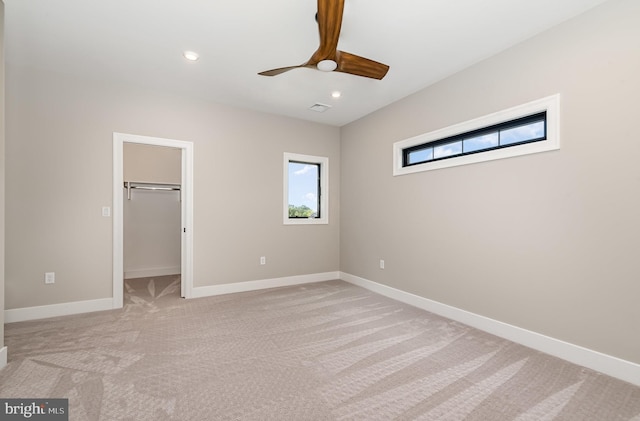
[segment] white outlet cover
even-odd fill
[[[45,284],[51,284],[55,283],[55,273],[53,272],[48,272],[46,273],[45,274]]]

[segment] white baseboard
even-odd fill
[[[13,309],[4,310],[5,323],[9,323],[41,319],[55,317],[113,309],[113,298],[98,299],[66,303]]]
[[[240,292],[317,282],[339,279],[339,272],[330,272],[260,280],[193,288],[191,298],[198,298]],[[23,308],[4,310],[5,323],[9,323],[84,313],[114,309],[113,298],[101,299]]]
[[[192,298],[196,298],[257,290],[340,279],[390,298],[465,324],[534,349],[600,372],[633,384],[640,386],[640,364],[628,361],[592,350],[470,312],[343,272],[328,272],[322,273],[260,280],[193,288]],[[9,323],[113,309],[113,298],[101,299],[16,309],[4,310],[5,323]],[[7,364],[7,348],[3,346],[0,350],[0,368]]]
[[[640,386],[640,364],[634,363],[534,332],[473,313],[394,288],[340,271],[340,279],[396,300],[462,323],[517,343],[594,370],[636,385]]]
[[[309,283],[326,281],[339,279],[340,272],[328,272],[322,273],[285,277],[226,284],[199,287],[193,287],[191,298],[197,298],[257,290]]]
[[[7,364],[7,348],[5,345],[4,347],[0,348],[0,370],[6,366]]]
[[[181,266],[176,266],[174,267],[146,268],[142,269],[125,269],[124,274],[124,279],[129,279],[149,277],[154,277],[172,275],[176,275],[181,273]]]

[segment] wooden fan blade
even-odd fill
[[[296,66],[292,66],[270,70],[258,73],[259,75],[268,76],[275,76],[296,68],[303,67],[315,67],[320,61],[328,59],[336,61],[338,39],[340,33],[344,8],[344,0],[318,0],[318,11],[316,17],[318,24],[320,39],[320,46],[306,63]]]
[[[283,73],[296,68],[303,67],[306,65],[298,65],[296,66],[292,66],[274,69],[265,71],[258,73],[259,75],[268,76],[275,76]]]
[[[344,8],[344,0],[317,0],[318,10],[317,17],[320,39],[320,43],[319,47],[306,64],[309,65],[314,65],[323,60],[328,59],[335,61],[335,57],[337,50],[337,46],[340,33]]]
[[[336,61],[338,65],[336,71],[381,80],[387,73],[389,69],[389,66],[372,60],[349,53],[341,51],[337,51],[337,57]]]
[[[317,5],[318,9],[316,17],[318,24],[320,39],[320,44],[318,48],[307,62],[300,65],[281,68],[266,71],[259,73],[259,75],[268,76],[275,76],[295,68],[306,67],[314,68],[320,61],[327,60],[334,60],[337,64],[336,71],[381,80],[388,72],[389,66],[372,60],[349,53],[336,50],[341,29],[344,7],[344,0],[317,0]]]

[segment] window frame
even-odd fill
[[[325,157],[316,156],[285,152],[283,160],[283,225],[306,225],[329,224],[329,188],[328,184],[329,176],[329,159]],[[319,165],[319,179],[318,192],[319,198],[318,202],[319,208],[318,212],[320,216],[316,218],[289,217],[289,162],[315,165]]]
[[[396,176],[488,161],[555,150],[560,149],[559,134],[559,93],[544,98],[455,125],[393,143],[393,175]],[[518,125],[517,123],[542,114],[545,113],[546,119],[545,129],[546,133],[545,139],[540,139],[515,143],[471,152],[450,157],[437,158],[429,161],[405,165],[407,151],[413,151],[430,147],[426,145],[436,146],[448,143],[458,138],[462,141],[462,135],[477,135],[486,134]]]

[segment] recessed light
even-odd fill
[[[336,91],[332,92],[331,96],[334,98],[340,98],[341,96],[341,92],[339,91]]]
[[[183,54],[184,57],[188,60],[192,61],[196,61],[199,59],[199,55],[196,53],[192,51],[185,51]]]

